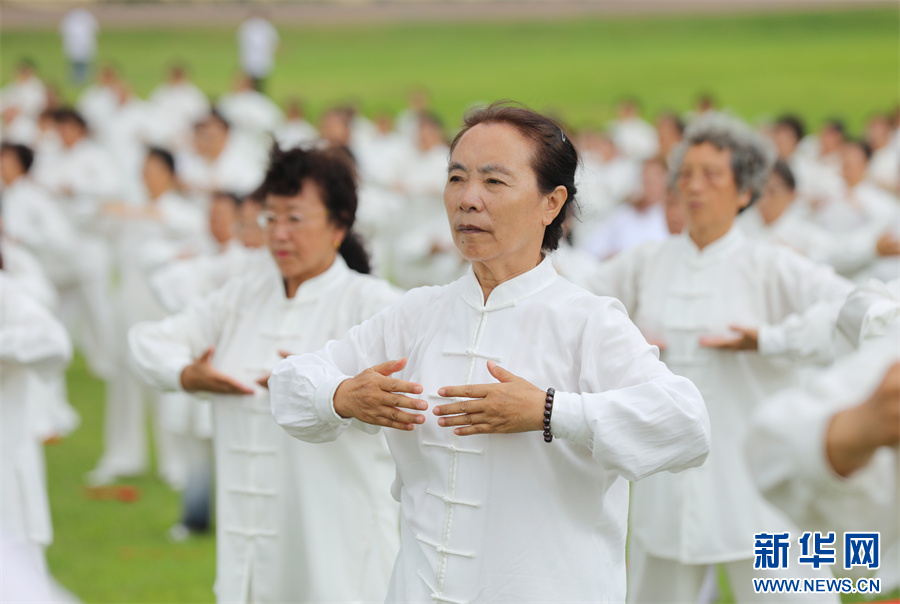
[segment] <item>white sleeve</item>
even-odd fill
[[[0,344],[0,362],[17,364],[39,372],[49,373],[64,369],[72,357],[72,344],[67,332],[62,324],[46,309],[21,291],[17,284],[7,276],[0,272]]]
[[[658,358],[658,350],[647,343],[637,328],[628,318],[621,304],[614,302],[591,315],[585,330],[581,362],[581,393],[556,393],[552,413],[551,430],[554,435],[589,447],[600,464],[634,481],[660,471],[678,471],[701,465],[708,455],[710,444],[710,426],[705,404],[698,390],[689,379],[672,374]]]
[[[309,442],[325,442],[335,440],[351,424],[351,420],[342,418],[334,412],[333,397],[338,386],[345,380],[357,375],[366,369],[391,359],[405,349],[400,342],[404,328],[399,303],[384,310],[362,323],[350,329],[343,338],[330,342],[319,352],[288,357],[274,368],[268,383],[273,416],[278,424],[294,437]],[[365,431],[370,431],[375,427],[367,427]]]
[[[863,349],[839,360],[834,366],[817,374],[807,385],[784,390],[761,402],[753,414],[746,442],[746,456],[751,474],[763,495],[800,524],[808,524],[811,518],[826,516],[842,500],[853,502],[876,501],[892,489],[896,490],[897,479],[896,466],[890,463],[891,455],[876,455],[870,464],[847,478],[839,476],[830,465],[826,452],[826,434],[832,418],[837,412],[859,404],[877,387],[891,363],[898,358],[897,337],[895,331],[892,340],[887,337],[878,342],[871,342]]]
[[[770,249],[777,253],[768,264],[771,276],[766,283],[766,301],[772,311],[771,317],[781,315],[783,319],[775,324],[759,326],[758,337],[759,354],[766,356],[787,356],[797,359],[825,363],[832,361],[835,355],[834,332],[838,314],[853,286],[851,282],[835,274],[831,267],[814,262],[789,249],[780,246]]]
[[[196,302],[179,314],[157,322],[142,322],[132,327],[128,334],[131,366],[139,377],[148,384],[163,391],[182,391],[181,374],[184,369],[211,346],[217,346],[230,310],[235,307],[242,290],[242,283],[236,280],[205,298]]]
[[[587,289],[596,295],[613,297],[621,301],[630,316],[635,314],[639,295],[639,280],[648,256],[659,247],[660,242],[650,242],[618,254],[612,258],[600,263],[587,279]]]

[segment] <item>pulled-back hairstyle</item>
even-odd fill
[[[769,141],[738,119],[722,113],[708,113],[698,118],[687,127],[683,140],[673,148],[669,160],[669,170],[670,185],[674,186],[677,181],[686,152],[690,147],[709,143],[719,150],[728,150],[730,154],[730,166],[738,192],[751,192],[751,201],[744,209],[752,204],[763,191],[776,156],[773,147]]]
[[[345,155],[327,150],[295,148],[283,150],[276,143],[270,153],[270,162],[263,182],[253,195],[263,199],[270,194],[291,197],[300,193],[305,180],[310,180],[316,184],[328,213],[329,221],[338,227],[346,229],[346,235],[339,249],[341,255],[351,269],[367,275],[370,271],[369,258],[362,240],[352,229],[358,204],[356,186],[352,169]]]
[[[559,186],[565,186],[567,193],[567,198],[557,216],[545,230],[541,250],[548,252],[556,250],[563,235],[563,225],[576,206],[575,174],[579,159],[578,154],[571,140],[556,120],[519,105],[502,101],[472,109],[464,117],[463,126],[452,142],[450,148],[452,152],[466,132],[480,124],[505,124],[511,126],[532,143],[533,149],[530,165],[536,176],[538,187],[543,195],[549,194]]]
[[[6,152],[15,155],[24,174],[27,174],[30,170],[34,160],[34,153],[32,149],[25,145],[7,142],[0,143],[0,153]]]

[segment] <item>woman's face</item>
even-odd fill
[[[460,140],[451,155],[447,182],[444,192],[444,202],[455,244],[464,258],[473,262],[503,261],[540,251],[545,228],[556,217],[565,201],[565,190],[562,186],[549,195],[543,195],[538,188],[537,177],[531,166],[532,143],[511,126],[504,124],[479,124],[470,129]]]
[[[738,191],[731,165],[731,151],[727,149],[718,150],[713,144],[706,142],[701,144],[691,146],[686,152],[678,175],[677,184],[678,196],[685,211],[685,221],[689,229],[730,228],[740,209],[750,202],[750,193]]]
[[[335,226],[330,219],[315,182],[308,179],[303,181],[301,192],[294,196],[267,195],[265,209],[260,214],[260,224],[265,229],[268,246],[283,277],[287,279],[297,279],[301,282],[325,272],[334,262],[337,250],[346,233],[345,229]]]

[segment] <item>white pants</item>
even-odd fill
[[[650,602],[696,604],[709,564],[683,564],[677,561],[656,557],[648,553],[637,538],[632,537],[629,543],[627,601],[631,603],[646,603]],[[754,559],[750,557],[742,560],[720,563],[726,574],[735,600],[739,604],[761,602],[780,602],[822,604],[841,604],[840,596],[835,593],[755,593],[752,578],[774,579],[807,578],[833,578],[832,573],[826,565],[817,570],[808,565],[800,565],[794,557],[788,569],[753,569]],[[792,546],[791,555],[797,548]]]

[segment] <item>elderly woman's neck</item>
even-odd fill
[[[536,255],[530,254],[523,254],[513,258],[500,260],[493,262],[472,262],[473,270],[483,293],[483,301],[486,303],[492,291],[501,284],[533,269],[540,264],[543,259],[543,255],[539,250]]]
[[[689,236],[696,246],[701,250],[723,237],[730,231],[735,221],[732,220],[727,222],[708,225],[701,227],[695,225],[690,227],[689,232]]]

